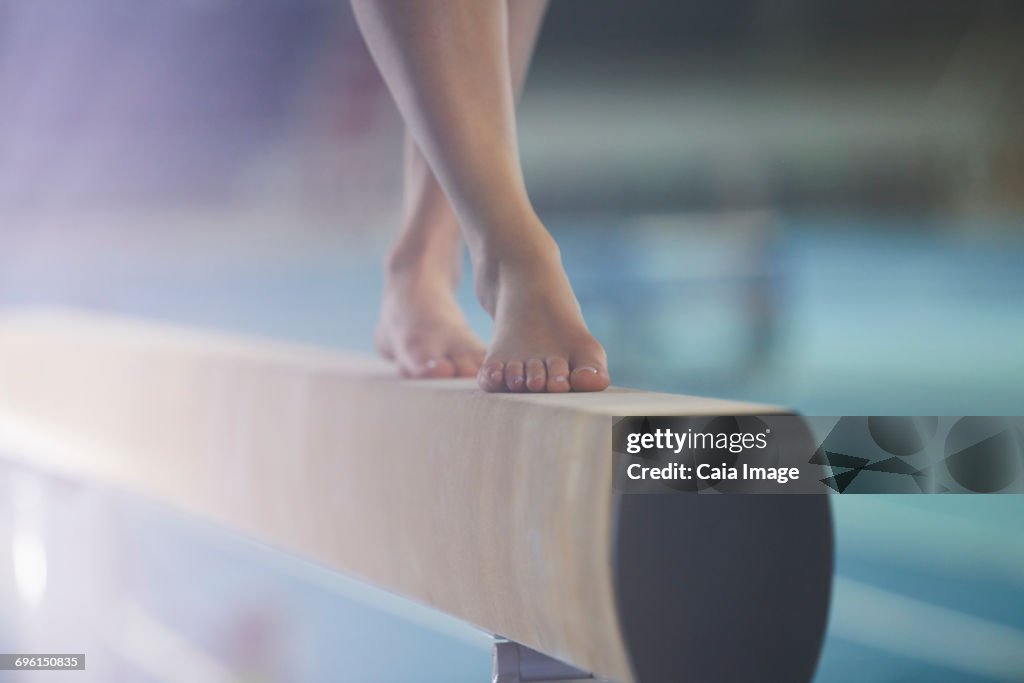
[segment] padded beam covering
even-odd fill
[[[825,496],[615,495],[611,483],[611,416],[778,413],[771,407],[613,388],[600,394],[534,395],[481,393],[472,380],[401,381],[389,365],[370,357],[203,332],[91,314],[26,312],[0,315],[0,431],[42,446],[25,455],[37,466],[136,492],[449,613],[489,631],[618,682],[810,680],[825,624],[831,576],[831,529]]]

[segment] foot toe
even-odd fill
[[[448,378],[453,376],[456,369],[450,360],[440,355],[436,356],[428,356],[412,357],[405,359],[402,363],[403,374],[408,377],[421,379],[440,378]]]
[[[522,361],[511,361],[505,364],[505,383],[508,389],[513,392],[522,392],[526,390],[526,383],[525,366]]]
[[[602,391],[610,385],[610,377],[603,364],[596,361],[585,361],[575,365],[570,377],[570,381],[573,391],[582,392],[589,392]]]
[[[562,393],[570,391],[569,370],[569,365],[567,359],[563,357],[554,357],[547,359],[546,363],[548,379],[547,380],[547,391],[551,393]]]
[[[477,354],[470,352],[452,353],[451,358],[454,368],[454,375],[458,377],[472,377],[476,376],[480,369],[482,362],[482,358]]]
[[[497,361],[491,361],[485,363],[481,368],[478,375],[478,383],[483,390],[489,392],[499,392],[505,390],[504,371],[504,363]]]
[[[541,392],[545,390],[547,385],[547,376],[545,364],[543,360],[538,358],[533,358],[527,361],[526,368],[526,386],[529,391],[534,392]]]

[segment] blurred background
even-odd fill
[[[1024,415],[1024,5],[1010,1],[665,0],[623,4],[609,0],[554,0],[519,111],[526,178],[539,211],[558,238],[588,321],[608,350],[616,384],[786,404],[807,414]],[[399,222],[401,122],[357,32],[347,3],[318,0],[0,0],[0,306],[71,305],[370,352],[385,249]],[[95,680],[478,681],[490,675],[486,637],[434,614],[126,496],[16,468],[0,459],[0,531],[13,540],[0,546],[0,650],[87,651]],[[836,498],[839,571],[836,602],[819,681],[1024,680],[1024,505],[1019,497],[861,497]],[[490,327],[467,286],[462,293],[472,322],[486,337]],[[183,656],[194,668],[160,674],[169,652]],[[78,552],[58,551],[53,539],[76,538]]]

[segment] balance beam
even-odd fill
[[[472,380],[399,380],[392,367],[374,358],[90,314],[17,311],[0,316],[0,434],[33,447],[11,456],[60,474],[101,482],[154,499],[433,607],[526,647],[618,683],[682,681],[811,680],[824,631],[831,581],[832,538],[827,498],[813,495],[619,495],[612,489],[611,426],[613,415],[735,415],[779,412],[772,407],[613,388],[600,394],[483,394]]]

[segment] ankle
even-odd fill
[[[498,292],[505,286],[523,287],[528,283],[546,283],[549,274],[562,269],[560,250],[556,242],[538,220],[536,226],[522,225],[521,234],[510,240],[485,239],[471,251],[475,286],[478,298],[485,309],[493,313],[497,303]]]
[[[457,286],[462,266],[462,254],[461,245],[457,240],[444,243],[422,241],[415,243],[409,240],[401,240],[391,248],[386,259],[386,273],[389,281],[434,281],[441,280],[452,287]]]

